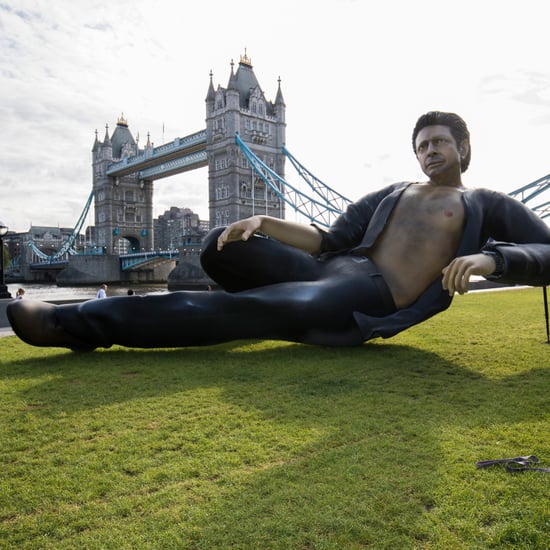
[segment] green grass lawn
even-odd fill
[[[475,293],[456,298],[450,310],[392,339],[377,340],[353,349],[335,349],[269,341],[243,341],[213,347],[170,350],[131,350],[117,347],[88,354],[30,347],[13,336],[0,341],[0,548],[64,548],[319,549],[388,548],[546,549],[550,542],[550,474],[537,472],[507,473],[502,466],[480,471],[474,465],[479,460],[535,453],[550,467],[550,347],[546,342],[541,289],[519,289],[505,292]]]

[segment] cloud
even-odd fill
[[[504,74],[495,74],[484,77],[480,82],[480,88],[483,95],[491,96],[500,95],[518,102],[530,105],[536,105],[546,107],[550,107],[550,73],[522,71],[518,70],[513,72]]]
[[[27,11],[20,9],[16,9],[6,3],[0,3],[0,10],[8,14],[13,15],[25,21],[32,21],[37,19],[41,19],[41,16],[39,12]]]
[[[103,32],[110,31],[114,30],[111,24],[107,22],[100,22],[102,23],[87,24],[83,24],[84,28]]]

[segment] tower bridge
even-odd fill
[[[245,55],[240,58],[236,71],[232,61],[227,87],[214,87],[212,72],[206,96],[206,128],[157,147],[151,144],[149,135],[145,147],[141,149],[131,133],[126,119],[121,115],[111,136],[107,126],[103,142],[96,136],[92,150],[93,188],[95,203],[95,245],[110,254],[120,254],[154,249],[153,220],[153,181],[198,168],[208,166],[209,208],[210,227],[227,224],[260,211],[276,217],[284,217],[285,212],[282,185],[272,189],[255,173],[235,139],[236,134],[240,135],[257,157],[271,169],[284,176],[285,156],[284,151],[286,126],[284,101],[279,80],[275,100],[269,102],[257,81],[250,58]]]

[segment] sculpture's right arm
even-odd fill
[[[234,223],[228,226],[220,236],[218,240],[218,250],[222,249],[228,243],[241,240],[246,241],[256,232],[261,232],[279,241],[305,251],[313,255],[326,252],[332,252],[349,249],[359,244],[375,211],[382,200],[396,190],[409,184],[397,183],[366,195],[354,203],[350,204],[346,209],[327,230],[318,227],[314,224],[310,225],[301,224],[263,215],[254,216]]]
[[[222,250],[226,244],[236,241],[246,241],[257,232],[260,232],[279,241],[312,254],[316,254],[320,252],[322,237],[318,230],[311,226],[263,215],[256,215],[230,224],[222,233],[219,237],[217,245],[218,250]]]

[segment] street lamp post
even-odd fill
[[[9,293],[6,285],[5,284],[4,255],[4,248],[3,237],[8,233],[8,227],[2,222],[0,222],[0,299],[12,298],[11,294]]]

